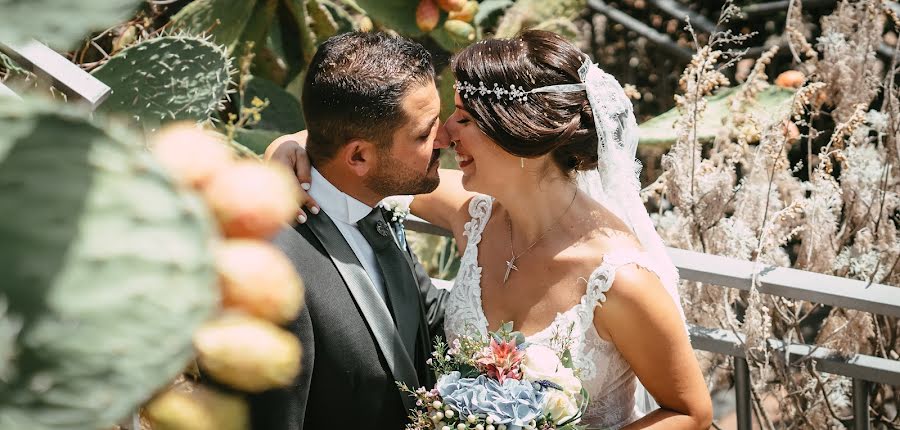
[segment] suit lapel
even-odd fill
[[[367,323],[386,361],[395,380],[404,383],[411,388],[419,387],[415,369],[398,331],[384,302],[376,292],[368,276],[343,236],[331,220],[323,212],[308,219],[307,225],[323,246],[343,279]],[[414,406],[412,398],[405,393],[401,393],[403,403],[409,410]]]

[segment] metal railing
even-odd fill
[[[66,58],[42,43],[33,40],[23,44],[5,44],[0,41],[0,50],[14,60],[21,66],[27,69],[49,85],[74,99],[85,103],[94,111],[111,93],[111,88],[97,79]],[[10,96],[18,97],[12,90],[0,83],[0,97]]]
[[[668,248],[669,255],[679,270],[682,279],[749,291],[753,277],[757,278],[759,291],[766,294],[900,318],[900,288],[794,269],[772,266],[730,258],[672,248]],[[852,378],[853,428],[857,430],[867,430],[871,427],[868,412],[870,383],[900,386],[900,361],[859,354],[846,358],[840,357],[835,351],[816,345],[786,343],[777,339],[769,339],[769,346],[782,354],[789,363],[812,360],[820,371]],[[731,356],[733,360],[737,424],[739,430],[752,430],[751,380],[742,336],[729,330],[690,326],[691,339],[694,349]],[[405,223],[407,229],[422,233],[451,237],[450,232],[411,216]],[[449,281],[435,280],[439,284],[447,285]]]

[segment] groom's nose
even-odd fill
[[[438,128],[436,137],[434,143],[434,149],[444,149],[449,147],[450,143],[450,137],[448,132],[445,127],[442,121]]]

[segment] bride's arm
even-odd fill
[[[620,267],[616,274],[615,280],[602,307],[597,308],[595,314],[595,324],[602,336],[611,339],[641,382],[659,404],[661,408],[622,429],[708,429],[712,421],[712,408],[710,396],[679,313],[656,275],[634,265]]]
[[[417,195],[410,206],[410,211],[415,215],[439,227],[452,231],[458,243],[462,243],[463,237],[464,224],[469,220],[468,209],[468,203],[475,194],[464,189],[462,185],[462,171],[447,169],[439,169],[440,181],[439,187],[429,194]]]

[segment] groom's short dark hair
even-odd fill
[[[435,75],[430,53],[421,45],[408,39],[379,32],[349,32],[329,38],[318,49],[309,66],[303,89],[302,105],[308,133],[307,151],[312,161],[331,159],[340,148],[352,139],[359,138],[369,140],[383,147],[389,147],[394,131],[408,120],[401,107],[401,101],[413,84],[424,85],[434,81]]]

